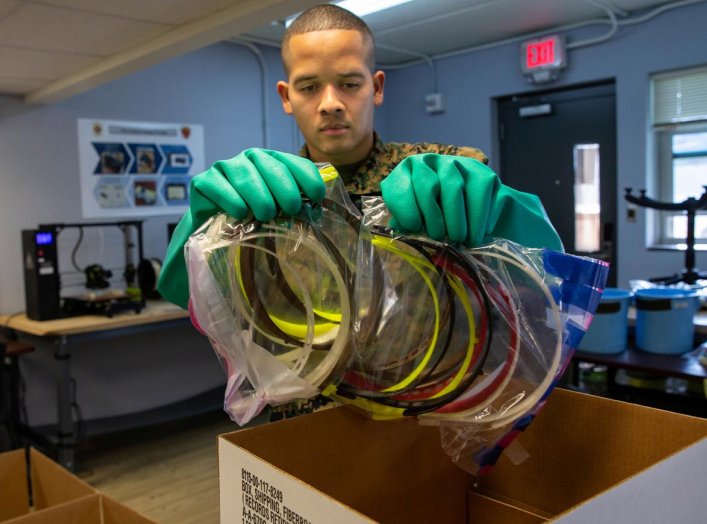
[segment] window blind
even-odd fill
[[[652,79],[653,93],[653,125],[660,125],[699,121],[707,121],[707,66],[696,69],[684,70],[683,71],[657,75]]]

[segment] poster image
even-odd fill
[[[81,180],[82,212],[85,218],[131,217],[183,214],[188,208],[191,176],[204,171],[204,139],[203,126],[189,123],[160,123],[91,119],[78,119],[79,172]]]
[[[94,174],[104,174],[108,175],[125,173],[129,158],[128,152],[122,144],[118,143],[92,142],[92,146],[98,156],[99,160],[93,171]]]
[[[138,169],[137,169],[138,173],[156,173],[155,150],[152,148],[143,148],[137,148]]]
[[[153,206],[157,204],[157,185],[155,180],[140,180],[135,182],[134,187],[135,206]]]
[[[100,165],[102,174],[115,174],[124,172],[125,168],[125,158],[123,152],[111,152],[107,151],[101,153],[101,161]]]

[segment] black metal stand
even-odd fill
[[[664,284],[672,284],[683,282],[693,285],[697,280],[707,278],[707,272],[700,272],[695,265],[695,219],[697,211],[707,209],[707,186],[704,186],[704,191],[699,199],[691,197],[679,203],[670,203],[657,201],[646,196],[646,189],[640,190],[640,197],[632,195],[632,188],[625,188],[625,200],[640,206],[658,210],[681,211],[687,213],[687,231],[685,261],[685,266],[681,273],[666,277],[651,278],[649,281]]]
[[[144,257],[143,255],[142,220],[133,220],[131,221],[103,222],[69,223],[60,223],[40,224],[38,229],[53,231],[57,236],[63,229],[72,228],[110,227],[114,226],[119,228],[122,232],[124,236],[126,266],[134,263],[132,249],[137,247],[137,258],[138,264]],[[137,234],[137,246],[131,242],[129,232],[130,228],[134,228]]]

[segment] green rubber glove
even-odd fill
[[[433,154],[421,154],[405,158],[381,183],[382,196],[393,217],[392,226],[410,232],[424,232],[435,240],[447,239],[473,248],[494,238],[504,238],[529,247],[544,247],[562,251],[562,244],[554,228],[549,221],[537,196],[515,190],[503,185],[494,171],[484,164],[472,158]]]
[[[194,177],[191,182],[189,209],[180,221],[169,244],[158,282],[158,290],[164,298],[184,308],[188,305],[189,294],[188,277],[183,248],[192,233],[213,215],[224,212],[238,219],[244,218],[251,212],[259,221],[268,221],[275,217],[279,209],[289,215],[298,214],[302,204],[302,193],[315,202],[325,197],[326,188],[318,169],[310,160],[287,153],[261,149],[248,149],[235,157],[214,163],[210,169]]]

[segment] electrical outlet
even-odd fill
[[[425,96],[425,109],[428,114],[433,114],[444,113],[446,110],[446,103],[445,96],[441,93],[432,93]]]
[[[637,218],[636,215],[636,208],[633,206],[628,206],[627,208],[627,212],[626,219],[627,217],[627,222],[634,223],[635,223]]]

